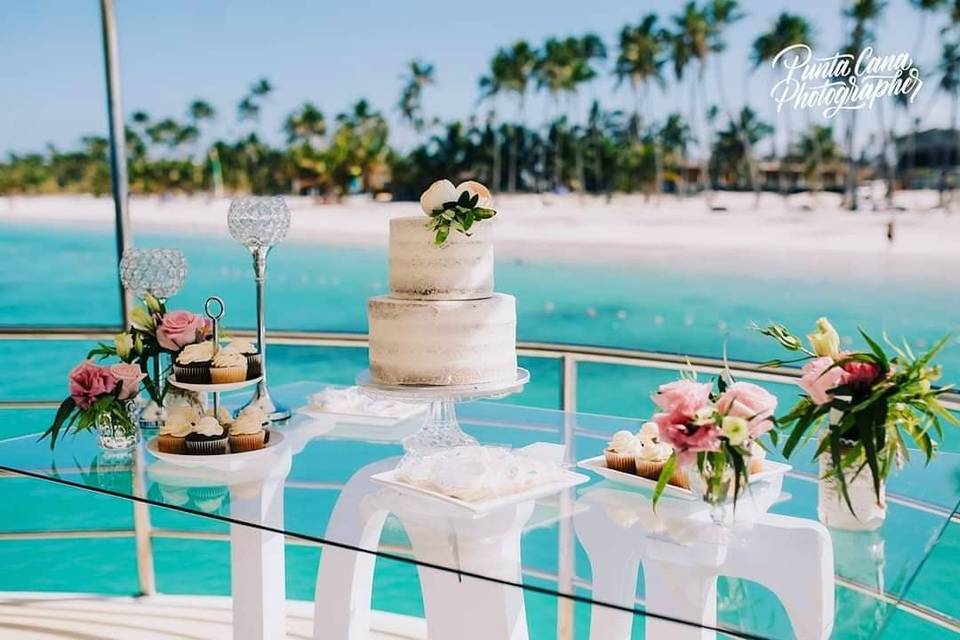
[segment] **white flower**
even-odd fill
[[[748,439],[749,435],[749,424],[747,420],[743,418],[732,416],[727,416],[723,418],[721,426],[721,434],[729,440],[731,445],[738,446]]]
[[[460,193],[457,188],[448,180],[444,179],[433,182],[430,186],[420,197],[421,207],[424,213],[428,215],[432,214],[434,210],[439,209],[447,202],[456,201]]]
[[[693,420],[693,425],[701,426],[711,424],[715,422],[715,409],[711,406],[703,406],[694,413]]]
[[[130,354],[134,346],[131,334],[124,332],[115,336],[114,340],[116,353],[122,359],[126,359]]]
[[[483,185],[475,181],[466,181],[456,186],[457,198],[464,191],[470,192],[471,197],[476,196],[478,197],[477,207],[484,208],[489,208],[492,203],[492,197],[488,189]]]
[[[818,357],[834,357],[839,356],[840,338],[837,332],[826,317],[820,317],[816,323],[817,331],[807,336],[812,346],[814,351]]]

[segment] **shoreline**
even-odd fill
[[[821,260],[844,262],[852,256],[872,262],[960,266],[960,216],[935,211],[851,212],[840,209],[835,194],[820,194],[820,208],[807,210],[798,197],[789,209],[779,194],[762,194],[758,207],[753,193],[715,193],[713,204],[726,207],[725,211],[709,211],[702,197],[680,198],[665,195],[658,203],[640,196],[615,196],[609,204],[601,197],[516,195],[497,198],[497,251],[506,258],[589,262],[630,261],[641,256],[698,261],[709,256],[778,262]],[[287,197],[292,222],[286,242],[296,244],[380,248],[386,247],[390,217],[423,215],[417,202],[379,203],[366,199],[337,204],[318,204],[308,197]],[[209,234],[229,238],[225,219],[230,200],[198,196],[169,198],[133,197],[129,205],[134,233]],[[72,196],[19,196],[0,198],[0,223],[109,231],[113,223],[113,203],[110,197]],[[894,219],[895,243],[886,241],[887,223]],[[931,193],[903,194],[930,201]]]

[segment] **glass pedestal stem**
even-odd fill
[[[429,404],[427,416],[420,430],[403,441],[404,448],[409,453],[422,453],[459,446],[477,444],[476,440],[461,430],[456,414],[455,401],[451,399],[434,400]]]

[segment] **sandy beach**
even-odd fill
[[[776,194],[761,194],[759,201],[752,193],[714,193],[712,205],[725,210],[710,210],[703,198],[616,196],[609,202],[600,197],[515,195],[496,199],[498,247],[506,253],[520,256],[549,255],[585,259],[651,252],[705,254],[760,253],[787,258],[798,253],[842,256],[853,254],[887,255],[912,262],[921,259],[960,264],[960,216],[935,209],[936,192],[901,192],[897,203],[909,210],[890,213],[865,209],[854,213],[842,209],[837,194],[798,194],[787,200]],[[379,203],[360,196],[338,204],[323,204],[308,197],[287,197],[293,217],[288,241],[334,245],[385,246],[390,217],[422,214],[417,202]],[[134,196],[129,204],[134,231],[226,234],[226,215],[230,200],[199,196],[166,198]],[[113,224],[113,206],[110,197],[74,196],[17,196],[0,199],[0,222],[106,227]],[[894,219],[894,243],[887,240],[887,225]]]

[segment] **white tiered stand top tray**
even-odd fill
[[[176,380],[174,375],[168,376],[168,382],[172,385],[182,389],[202,393],[207,393],[228,392],[245,388],[257,384],[263,376],[259,376],[253,379],[230,383],[214,384],[187,383]]]

